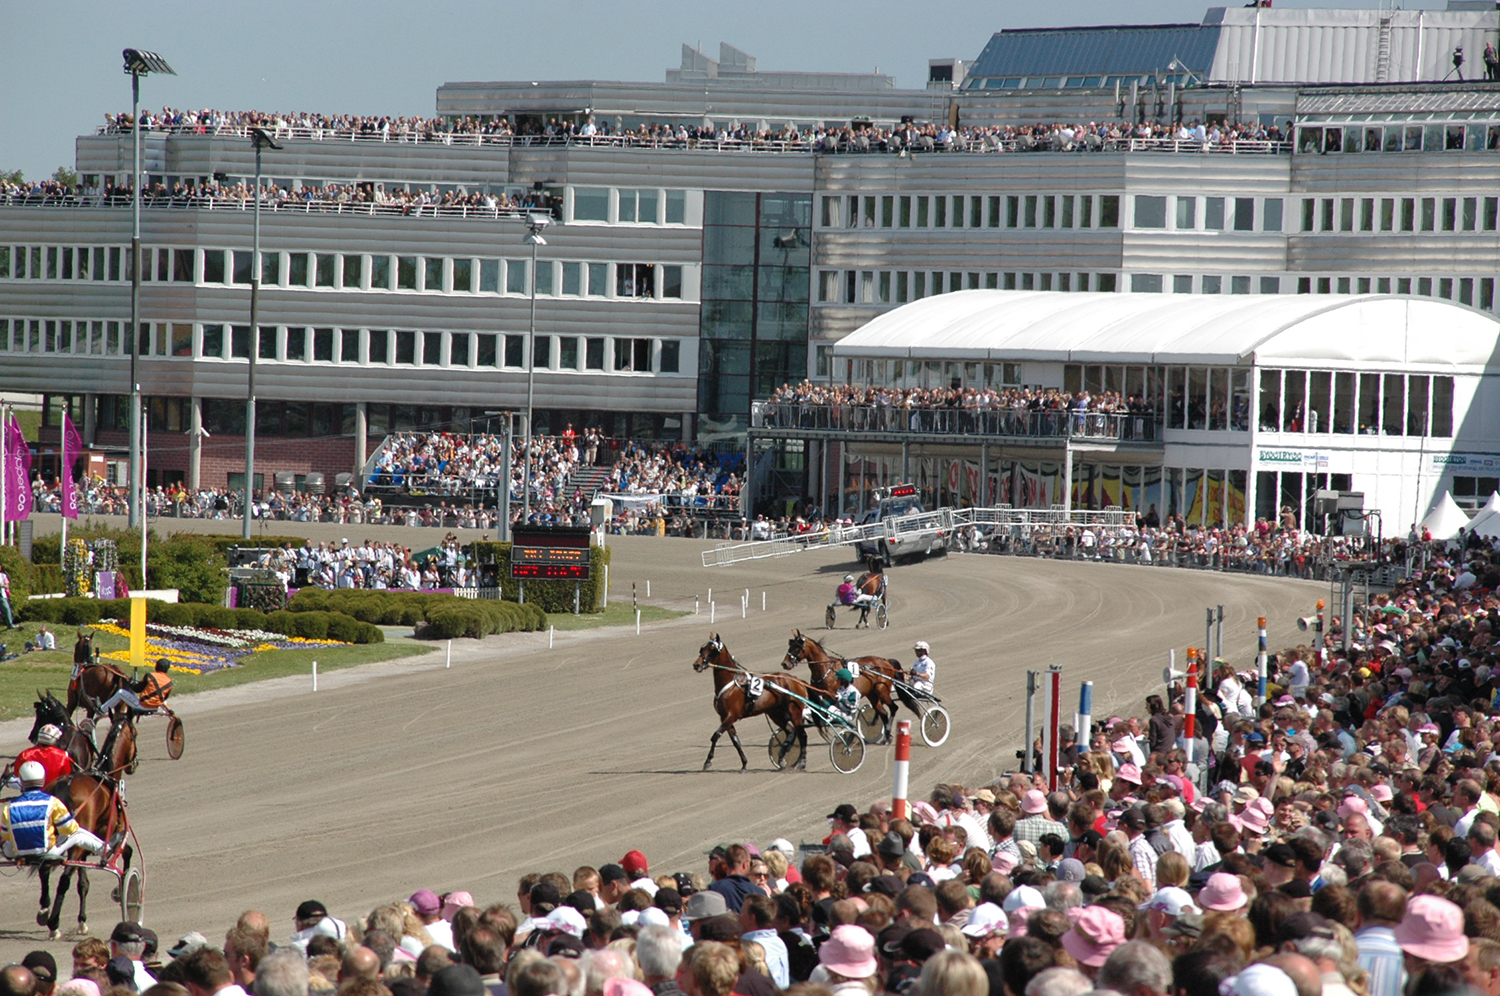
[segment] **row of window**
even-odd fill
[[[818,274],[818,302],[837,304],[900,304],[946,292],[977,289],[1114,292],[1122,286],[1116,272],[1027,272],[820,270]],[[1401,277],[1297,276],[1295,294],[1399,294],[1441,298],[1488,311],[1496,309],[1496,277]],[[1133,293],[1274,294],[1294,292],[1289,276],[1270,275],[1130,273],[1127,287]]]
[[[1366,233],[1419,232],[1495,232],[1500,225],[1500,197],[1411,197],[1309,198],[1302,201],[1301,232],[1362,232]]]
[[[1094,228],[1111,229],[1119,227],[1120,196],[1116,194],[1016,195],[903,195],[853,194],[821,196],[821,228]]]
[[[1490,121],[1467,122],[1450,121],[1446,122],[1397,123],[1384,124],[1366,123],[1319,125],[1302,125],[1297,130],[1296,150],[1302,154],[1380,152],[1491,151],[1500,150],[1500,122]]]
[[[365,366],[526,369],[525,334],[261,326],[255,348],[258,361],[332,363]],[[668,338],[538,335],[534,339],[534,366],[538,370],[681,374],[682,341]],[[117,356],[129,355],[129,322],[0,318],[0,351],[15,353]],[[235,360],[248,358],[253,345],[249,326],[158,322],[141,324],[138,348],[142,356]]]
[[[669,225],[685,225],[687,221],[687,191],[672,189],[586,187],[573,187],[570,222],[592,222],[612,224]]]
[[[440,293],[530,295],[530,259],[512,259],[270,251],[262,250],[262,286]],[[682,299],[684,266],[647,263],[538,260],[535,291],[540,296]],[[0,246],[0,279],[129,281],[129,248],[98,246]],[[252,277],[252,251],[244,250],[143,247],[142,281],[250,285]]]
[[[1264,431],[1452,438],[1454,377],[1440,376],[1289,370],[1261,370],[1259,427]]]

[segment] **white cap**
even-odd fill
[[[790,857],[795,855],[795,848],[787,838],[776,838],[768,845],[767,849],[780,851]]]
[[[545,921],[550,927],[564,931],[576,937],[582,937],[587,925],[585,919],[579,911],[570,906],[559,906],[546,916]]]
[[[23,785],[40,785],[44,782],[46,775],[43,765],[35,761],[27,761],[20,766],[18,774]]]
[[[914,649],[920,651],[924,651],[931,650],[927,642],[923,640],[917,640],[914,646]]]
[[[1023,908],[1045,908],[1045,901],[1040,891],[1032,886],[1024,885],[1016,888],[1008,894],[1003,904],[1004,912],[1011,912]]]
[[[1008,919],[1000,907],[992,903],[986,902],[975,907],[970,913],[968,920],[960,929],[966,936],[981,938],[987,937],[997,932],[1005,932],[1008,928]]]

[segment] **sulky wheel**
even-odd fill
[[[877,621],[880,629],[884,630],[888,628],[889,624],[888,611],[885,603],[883,600],[877,607],[876,611]]]
[[[842,729],[834,734],[830,742],[830,751],[831,761],[836,770],[845,774],[850,774],[858,770],[863,762],[865,754],[865,742],[855,731]]]
[[[880,739],[884,733],[884,726],[878,713],[871,702],[867,700],[862,703],[857,715],[857,722],[859,730],[865,740],[872,741]]]
[[[185,746],[185,732],[183,724],[180,718],[174,715],[169,718],[166,734],[167,752],[170,758],[176,760],[182,756]]]
[[[802,760],[802,747],[795,735],[782,728],[777,728],[772,734],[768,747],[768,753],[771,763],[778,771],[790,766],[795,766]],[[785,757],[782,756],[782,750],[790,739],[790,746],[786,748]]]
[[[144,901],[143,878],[140,869],[133,866],[126,871],[118,889],[122,919],[139,924]]]
[[[831,629],[835,628],[836,622],[836,610],[834,606],[830,605],[826,610],[825,619],[825,624],[827,629]]]
[[[921,736],[928,747],[937,747],[944,743],[948,737],[950,730],[950,723],[949,716],[945,709],[938,705],[928,705],[924,711],[921,722]]]

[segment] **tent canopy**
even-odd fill
[[[1384,369],[1393,367],[1480,371],[1500,364],[1500,320],[1478,311],[1439,300],[1388,295],[1231,295],[1227,296],[970,290],[928,297],[878,316],[834,345],[836,355],[849,358],[896,358],[1162,364],[1236,364],[1267,361],[1271,366],[1310,365]]]
[[[1434,539],[1445,540],[1453,538],[1460,529],[1469,527],[1470,519],[1456,503],[1449,492],[1444,492],[1442,496],[1434,505],[1432,509],[1421,521],[1420,526],[1430,532]]]

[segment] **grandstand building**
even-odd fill
[[[248,330],[251,215],[247,201],[186,194],[250,181],[254,156],[243,128],[230,125],[149,131],[142,142],[148,179],[181,196],[151,199],[144,211],[141,370],[151,423],[150,483],[241,484],[247,354],[258,351],[258,455],[263,475],[358,474],[392,430],[484,427],[493,413],[524,406],[527,362],[535,362],[537,432],[597,426],[609,434],[744,446],[753,404],[787,381],[857,377],[834,344],[888,310],[935,295],[973,289],[1173,295],[1411,295],[1493,314],[1500,266],[1500,83],[1475,81],[1499,27],[1494,4],[1453,1],[1447,11],[1211,9],[1200,24],[998,31],[971,60],[934,59],[925,88],[899,89],[883,74],[769,73],[726,44],[714,60],[689,47],[662,83],[575,82],[447,83],[436,92],[440,128],[422,133],[283,124],[264,173],[289,199],[265,206],[260,336]],[[123,457],[129,361],[128,205],[101,192],[130,180],[131,134],[117,129],[78,138],[76,165],[88,193],[69,199],[7,197],[0,209],[0,390],[65,398],[94,447]],[[824,446],[840,466],[840,440],[779,439],[755,465],[755,491],[767,502],[820,494]],[[537,348],[525,356],[532,278],[521,199],[554,215],[535,271]],[[495,205],[359,204],[320,191],[491,195]],[[997,365],[997,383],[1021,382],[1015,364]]]

